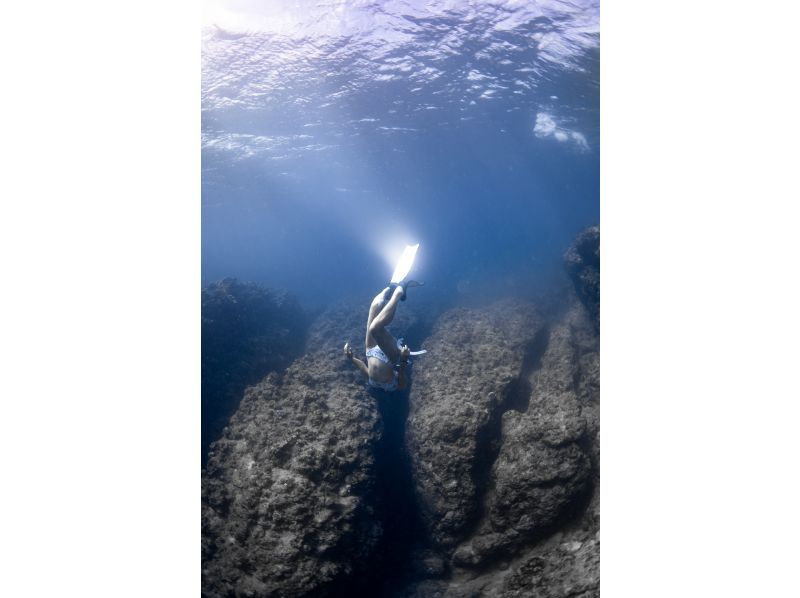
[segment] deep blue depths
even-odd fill
[[[202,282],[231,276],[289,290],[310,306],[347,296],[371,296],[385,284],[405,243],[421,242],[415,273],[435,292],[466,296],[490,288],[501,294],[523,291],[547,281],[560,267],[560,256],[580,228],[599,222],[599,42],[596,4],[552,3],[442,3],[440,10],[414,8],[413,3],[383,3],[349,8],[351,19],[331,28],[322,4],[310,25],[300,14],[288,29],[235,32],[217,27],[206,28],[203,36],[202,145]]]

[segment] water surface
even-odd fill
[[[464,1],[296,2],[211,2],[202,36],[202,274],[204,282],[232,276],[290,290],[309,305],[353,294],[372,294],[388,279],[405,243],[421,242],[416,274],[444,293],[468,294],[486,286],[511,292],[548,278],[577,230],[599,221],[599,7],[597,2]]]

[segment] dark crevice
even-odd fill
[[[527,413],[532,389],[530,377],[541,368],[543,356],[547,349],[549,342],[550,329],[549,325],[544,325],[537,333],[534,338],[525,349],[525,357],[521,367],[520,376],[512,383],[511,394],[507,401],[508,408],[502,411],[512,409],[521,413]]]
[[[576,443],[589,459],[591,464],[591,475],[596,477],[599,481],[599,470],[600,466],[599,459],[597,459],[593,445],[593,441],[589,434],[585,433],[577,440]]]
[[[405,440],[406,423],[409,410],[409,396],[413,381],[413,364],[409,369],[409,387],[401,392],[387,393],[377,390],[370,391],[376,401],[383,427],[383,433],[375,452],[375,486],[372,504],[383,531],[377,547],[352,573],[325,586],[315,596],[330,598],[372,598],[391,595],[416,576],[414,554],[419,548],[429,546],[430,542],[416,497],[411,460]],[[405,341],[413,348],[419,347],[428,336],[435,318],[419,321],[405,331]]]
[[[410,458],[404,446],[405,424],[409,408],[408,389],[400,393],[374,392],[383,424],[383,434],[375,453],[375,487],[372,504],[382,529],[381,539],[372,554],[350,574],[322,588],[314,596],[333,598],[351,598],[384,596],[389,594],[393,588],[401,584],[401,580],[411,574],[411,554],[415,545],[425,534],[414,491]]]

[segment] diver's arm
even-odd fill
[[[359,359],[351,356],[350,359],[351,361],[364,376],[368,378],[369,376],[367,365]]]
[[[352,350],[347,342],[344,347],[344,351],[346,356],[357,368],[365,377],[369,378],[369,375],[367,366],[364,362],[359,359],[354,357]]]

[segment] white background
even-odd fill
[[[200,583],[199,369],[200,205],[200,8],[193,2],[95,2],[19,2],[3,9],[0,173],[0,379],[0,594],[4,596],[198,596]],[[602,54],[602,590],[607,597],[772,596],[796,592],[798,516],[798,303],[798,167],[797,10],[792,3],[602,1]]]

